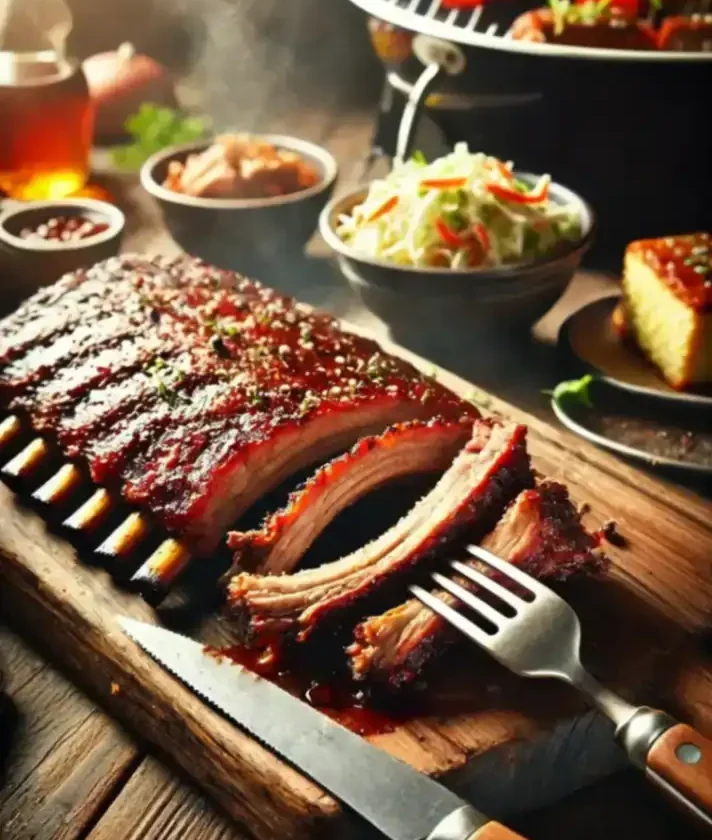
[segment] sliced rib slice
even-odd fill
[[[509,508],[496,527],[481,543],[491,552],[519,566],[538,578],[563,580],[578,572],[598,570],[605,559],[594,551],[599,541],[583,528],[578,512],[569,499],[566,488],[554,482],[544,481],[537,488],[523,491]],[[348,650],[355,679],[367,678],[397,687],[412,680],[429,660],[457,637],[457,633],[439,617],[414,598],[380,615],[369,618],[356,627],[354,635],[355,640]],[[436,590],[437,597],[451,605],[457,605],[457,599],[442,590]],[[473,584],[459,577],[458,581],[472,589]],[[475,567],[487,571],[472,558],[469,563]]]
[[[375,434],[388,425],[408,420],[415,412],[413,406],[387,395],[379,399],[353,400],[348,406],[326,405],[306,422],[280,421],[265,410],[255,408],[251,415],[244,415],[238,425],[231,414],[213,418],[207,424],[203,415],[179,425],[174,423],[152,442],[151,446],[125,464],[121,471],[124,497],[133,504],[144,505],[149,503],[167,527],[184,535],[196,553],[209,552],[235,520],[257,501],[292,475],[351,446],[362,436]]]
[[[380,537],[349,556],[315,569],[279,576],[264,576],[242,573],[228,581],[228,608],[244,641],[248,643],[279,634],[295,634],[303,642],[317,627],[334,628],[349,622],[346,616],[357,618],[364,598],[368,596],[385,600],[393,587],[402,584],[404,575],[461,534],[468,527],[481,534],[493,526],[507,504],[531,479],[530,465],[525,443],[526,427],[493,425],[487,443],[481,448],[482,427],[487,425],[486,421],[477,421],[472,444],[465,447],[434,488],[404,517]]]
[[[319,535],[343,510],[375,489],[401,477],[445,470],[472,434],[473,418],[451,419],[435,418],[429,421],[413,421],[393,425],[381,434],[360,439],[350,451],[332,460],[317,470],[300,489],[292,493],[285,507],[269,516],[259,530],[229,533],[228,544],[234,551],[234,572],[241,570],[258,571],[264,574],[281,574],[292,571]],[[485,426],[486,433],[482,446],[489,435],[489,428]]]

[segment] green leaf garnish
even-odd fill
[[[554,34],[558,36],[562,33],[566,25],[575,23],[594,24],[610,5],[611,0],[585,0],[581,3],[573,3],[569,0],[548,0],[548,4],[552,12],[554,27]]]
[[[171,145],[192,142],[203,138],[210,128],[209,119],[191,116],[184,116],[175,110],[150,103],[143,103],[138,111],[127,119],[124,125],[133,142],[127,145],[118,146],[111,149],[111,154],[114,165],[123,170],[136,171],[153,154]]]
[[[551,395],[557,401],[568,396],[588,408],[593,408],[593,405],[590,394],[590,387],[594,379],[590,373],[577,380],[568,380],[560,382],[553,390],[543,392]]]

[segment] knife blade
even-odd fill
[[[122,617],[119,622],[124,632],[160,664],[218,710],[359,814],[391,840],[486,840],[516,840],[519,836],[493,822],[440,784],[374,746],[276,685],[224,657],[206,652],[202,644],[163,628]]]

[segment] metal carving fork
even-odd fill
[[[467,546],[467,551],[480,562],[479,569],[468,563],[452,561],[450,565],[463,581],[459,582],[438,573],[432,575],[437,585],[476,613],[490,629],[484,629],[435,595],[415,585],[410,591],[425,605],[459,630],[516,674],[529,677],[551,677],[568,683],[580,691],[616,725],[616,739],[623,745],[632,763],[644,770],[647,778],[712,829],[712,741],[659,710],[633,706],[597,682],[583,667],[580,660],[581,627],[576,613],[561,597],[520,569],[478,546]],[[517,591],[527,590],[527,594],[517,594],[488,575],[493,572],[514,584]],[[491,597],[484,600],[477,592],[487,592]]]

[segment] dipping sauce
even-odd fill
[[[37,227],[23,229],[20,234],[21,238],[27,240],[41,240],[49,242],[75,242],[93,237],[107,230],[109,226],[107,223],[98,223],[81,216],[75,216],[67,217],[59,216],[50,219]]]
[[[214,198],[253,199],[272,198],[292,194],[310,188],[319,182],[319,175],[315,167],[295,152],[277,147],[257,138],[246,135],[225,135],[217,138],[215,143],[202,152],[188,156],[185,162],[171,161],[163,186],[175,192],[196,197]]]

